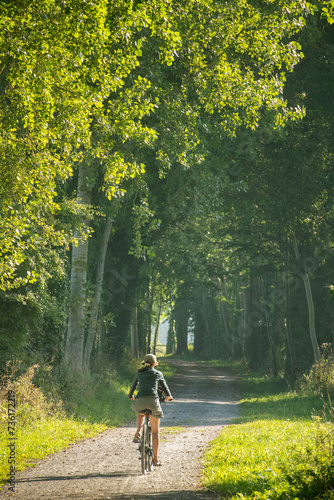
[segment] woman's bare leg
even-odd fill
[[[138,414],[137,417],[137,435],[140,435],[140,433],[143,422],[145,415],[143,414]]]
[[[154,460],[158,460],[159,439],[159,432],[160,418],[155,418],[151,415],[150,414],[150,418],[152,435],[153,452]]]

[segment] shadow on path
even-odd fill
[[[116,471],[112,473],[103,474],[99,473],[77,474],[61,475],[51,476],[43,476],[28,478],[17,479],[15,484],[30,483],[38,482],[57,481],[82,480],[96,478],[103,478],[107,479],[125,477],[138,476],[140,472],[134,473],[122,471],[118,472]]]
[[[109,497],[113,500],[144,500],[148,499],[157,500],[213,500],[218,499],[217,495],[213,494],[209,494],[206,492],[192,491],[174,490],[161,493],[162,492],[154,493],[148,493],[144,495],[140,494],[120,495]]]

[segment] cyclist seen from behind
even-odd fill
[[[160,418],[164,417],[160,403],[158,390],[160,387],[166,395],[165,400],[169,401],[173,399],[170,391],[162,373],[154,368],[158,363],[155,355],[151,354],[146,354],[142,363],[143,367],[138,370],[129,393],[129,399],[133,400],[131,407],[137,414],[137,429],[133,441],[136,443],[140,442],[140,433],[144,418],[143,410],[147,409],[151,410],[150,418],[152,435],[153,453],[153,465],[160,466],[161,462],[158,458]],[[138,385],[138,392],[135,399],[134,393],[137,388]]]

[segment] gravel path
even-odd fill
[[[175,400],[163,405],[165,416],[161,422],[160,458],[164,466],[155,468],[151,474],[144,476],[140,473],[139,453],[136,444],[131,442],[135,431],[135,420],[123,427],[108,430],[94,438],[83,441],[38,462],[36,466],[25,470],[16,477],[16,492],[14,496],[5,485],[0,494],[0,500],[12,498],[20,500],[41,499],[45,500],[62,499],[95,500],[99,499],[130,500],[154,499],[159,500],[202,500],[216,498],[200,489],[201,463],[205,448],[238,413],[237,398],[237,378],[222,368],[198,364],[194,362],[170,360],[177,368],[177,375],[168,383]]]

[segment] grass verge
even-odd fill
[[[14,477],[17,472],[23,470],[29,466],[33,466],[35,461],[62,449],[77,441],[87,438],[92,437],[106,429],[106,426],[101,424],[91,424],[87,422],[78,422],[70,418],[52,416],[54,417],[41,418],[23,427],[18,427],[14,436],[9,436],[7,429],[1,429],[0,440],[0,454],[1,458],[0,479],[0,488],[7,481],[14,469]],[[10,442],[13,445],[9,448]],[[11,465],[16,467],[11,469]]]
[[[332,454],[333,446],[333,424],[322,422],[318,417],[323,405],[319,397],[286,390],[280,381],[254,375],[243,375],[241,386],[243,398],[240,402],[240,416],[234,425],[225,428],[218,438],[212,442],[206,454],[203,484],[207,489],[218,493],[221,498],[252,500],[297,500],[334,499],[334,462]]]

